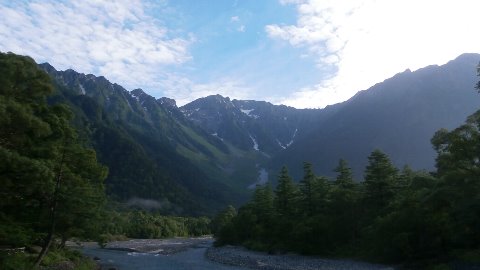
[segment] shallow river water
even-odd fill
[[[213,241],[212,237],[194,238],[148,239],[133,239],[125,241],[108,242],[105,250],[86,243],[80,250],[86,255],[99,261],[103,270],[160,270],[164,269],[177,270],[189,270],[193,269],[206,270],[230,270],[263,269],[332,270],[393,270],[393,267],[350,260],[330,259],[297,255],[293,254],[271,255],[260,252],[250,251],[242,247],[228,246],[212,248]],[[206,259],[206,253],[208,249],[208,257],[213,260]]]
[[[205,245],[200,247],[190,248],[188,250],[168,255],[157,254],[139,253],[123,251],[94,248],[85,248],[81,250],[87,256],[100,258],[100,261],[103,266],[102,269],[107,269],[114,267],[118,270],[160,270],[164,269],[179,270],[190,270],[194,269],[205,270],[209,269],[214,270],[237,270],[248,269],[237,267],[224,265],[209,261],[204,255],[207,248]]]

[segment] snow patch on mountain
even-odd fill
[[[217,135],[219,134],[215,132],[216,133],[212,133],[211,135],[216,137],[220,139],[222,141],[224,141],[224,139]]]
[[[259,150],[257,141],[255,139],[250,133],[249,135],[250,137],[253,142],[253,149],[257,151]]]
[[[285,149],[288,147],[284,146],[278,139],[276,140],[278,144],[281,148]]]
[[[254,109],[240,109],[241,112],[250,117],[254,119],[258,119],[259,117],[258,115],[252,114],[252,111],[256,110]]]
[[[84,86],[81,84],[79,84],[79,87],[82,95],[85,95],[86,93]]]
[[[286,147],[288,147],[294,142],[294,138],[295,138],[298,131],[298,129],[295,129],[294,133],[290,142],[288,143],[287,143]]]
[[[251,112],[255,109],[240,109],[242,113],[247,114],[245,115],[250,116],[250,112]]]
[[[298,131],[298,129],[295,129],[295,130],[290,141],[290,142],[285,145],[280,142],[280,140],[276,139],[276,141],[281,148],[285,149],[289,147],[294,141],[295,138]]]
[[[137,102],[141,101],[139,99],[139,94],[137,94],[137,92],[133,90],[129,92],[132,97],[136,99]]]

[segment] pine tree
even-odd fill
[[[36,261],[37,267],[48,251],[54,237],[58,232],[63,233],[83,230],[87,231],[85,227],[94,215],[104,197],[103,182],[106,176],[106,169],[97,163],[94,152],[83,147],[78,141],[74,130],[70,125],[71,112],[65,105],[49,105],[46,100],[47,95],[53,92],[53,87],[47,74],[40,70],[31,58],[8,54],[0,54],[0,137],[0,177],[1,181],[0,194],[4,196],[0,203],[0,222],[8,225],[0,225],[0,244],[19,245],[31,244],[41,235],[46,235],[42,246],[42,250]],[[4,239],[2,235],[10,235]],[[18,233],[12,234],[12,230]]]
[[[58,154],[57,148],[58,138],[62,136],[62,129],[57,127],[62,118],[62,112],[49,108],[45,97],[53,91],[48,76],[39,70],[31,58],[1,53],[0,58],[0,127],[0,177],[1,181],[0,192],[1,198],[0,202],[1,224],[11,224],[11,226],[0,226],[0,243],[14,246],[29,244],[37,237],[38,229],[41,223],[44,206],[49,204],[50,195],[54,186],[55,170],[53,165]],[[12,227],[16,228],[12,234]]]
[[[231,204],[222,211],[216,215],[212,222],[212,229],[213,233],[217,239],[216,244],[226,244],[224,243],[232,244],[236,244],[236,238],[237,233],[235,229],[234,218],[238,215],[236,210]]]
[[[374,150],[368,158],[369,163],[368,164],[365,171],[365,179],[364,183],[365,189],[365,197],[367,204],[373,212],[382,211],[388,204],[394,195],[395,187],[395,183],[398,171],[393,165],[386,154],[379,150]]]
[[[359,234],[359,218],[361,214],[358,200],[359,198],[358,185],[353,180],[351,170],[345,160],[341,159],[340,158],[338,166],[333,170],[338,173],[331,192],[330,195],[331,196],[330,211],[329,215],[331,218],[331,230],[332,238],[336,240],[335,248],[340,249],[345,245],[350,245],[356,242]]]
[[[312,214],[315,208],[314,201],[314,189],[316,177],[313,171],[312,164],[310,163],[304,162],[304,176],[300,183],[300,189],[302,196],[301,201],[302,199],[302,209],[305,213],[308,216]]]
[[[295,213],[298,196],[298,191],[296,186],[293,182],[292,178],[289,176],[287,167],[283,166],[280,173],[277,187],[275,191],[275,207],[276,211],[279,215],[284,217],[293,216]]]
[[[349,189],[353,187],[355,184],[353,180],[351,168],[349,168],[347,163],[344,159],[340,159],[339,162],[338,166],[336,167],[334,171],[338,173],[335,184],[340,187],[345,189]]]
[[[253,203],[255,211],[257,215],[260,219],[264,219],[266,220],[272,217],[274,213],[274,199],[273,192],[271,186],[269,184],[262,186],[257,186],[256,190],[255,190],[252,203]]]

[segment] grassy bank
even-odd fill
[[[96,263],[88,257],[83,256],[80,252],[65,248],[63,249],[54,249],[50,251],[43,261],[39,269],[44,270],[91,270],[98,269]],[[14,252],[2,251],[0,254],[0,269],[5,270],[32,270],[34,266],[32,266],[37,254],[33,253],[25,252]]]

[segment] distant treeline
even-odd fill
[[[206,217],[192,218],[194,217],[179,217],[165,216],[158,214],[141,211],[107,211],[103,222],[103,231],[99,238],[100,242],[129,238],[149,239],[156,238],[183,237],[201,236],[211,234],[210,219]]]
[[[449,269],[448,262],[480,262],[480,110],[468,118],[467,122],[453,131],[439,130],[431,140],[437,155],[435,172],[413,171],[408,167],[398,170],[384,153],[378,150],[373,151],[369,157],[362,182],[355,182],[346,161],[341,159],[336,169],[337,177],[333,179],[315,175],[310,164],[304,162],[304,176],[296,185],[288,173],[287,168],[282,168],[278,178],[278,184],[274,190],[269,185],[257,187],[252,200],[237,211],[231,206],[217,216],[213,222],[218,245],[228,244],[243,245],[252,249],[277,253],[288,251],[334,257],[358,258],[423,268],[427,265],[441,265],[442,269]]]

